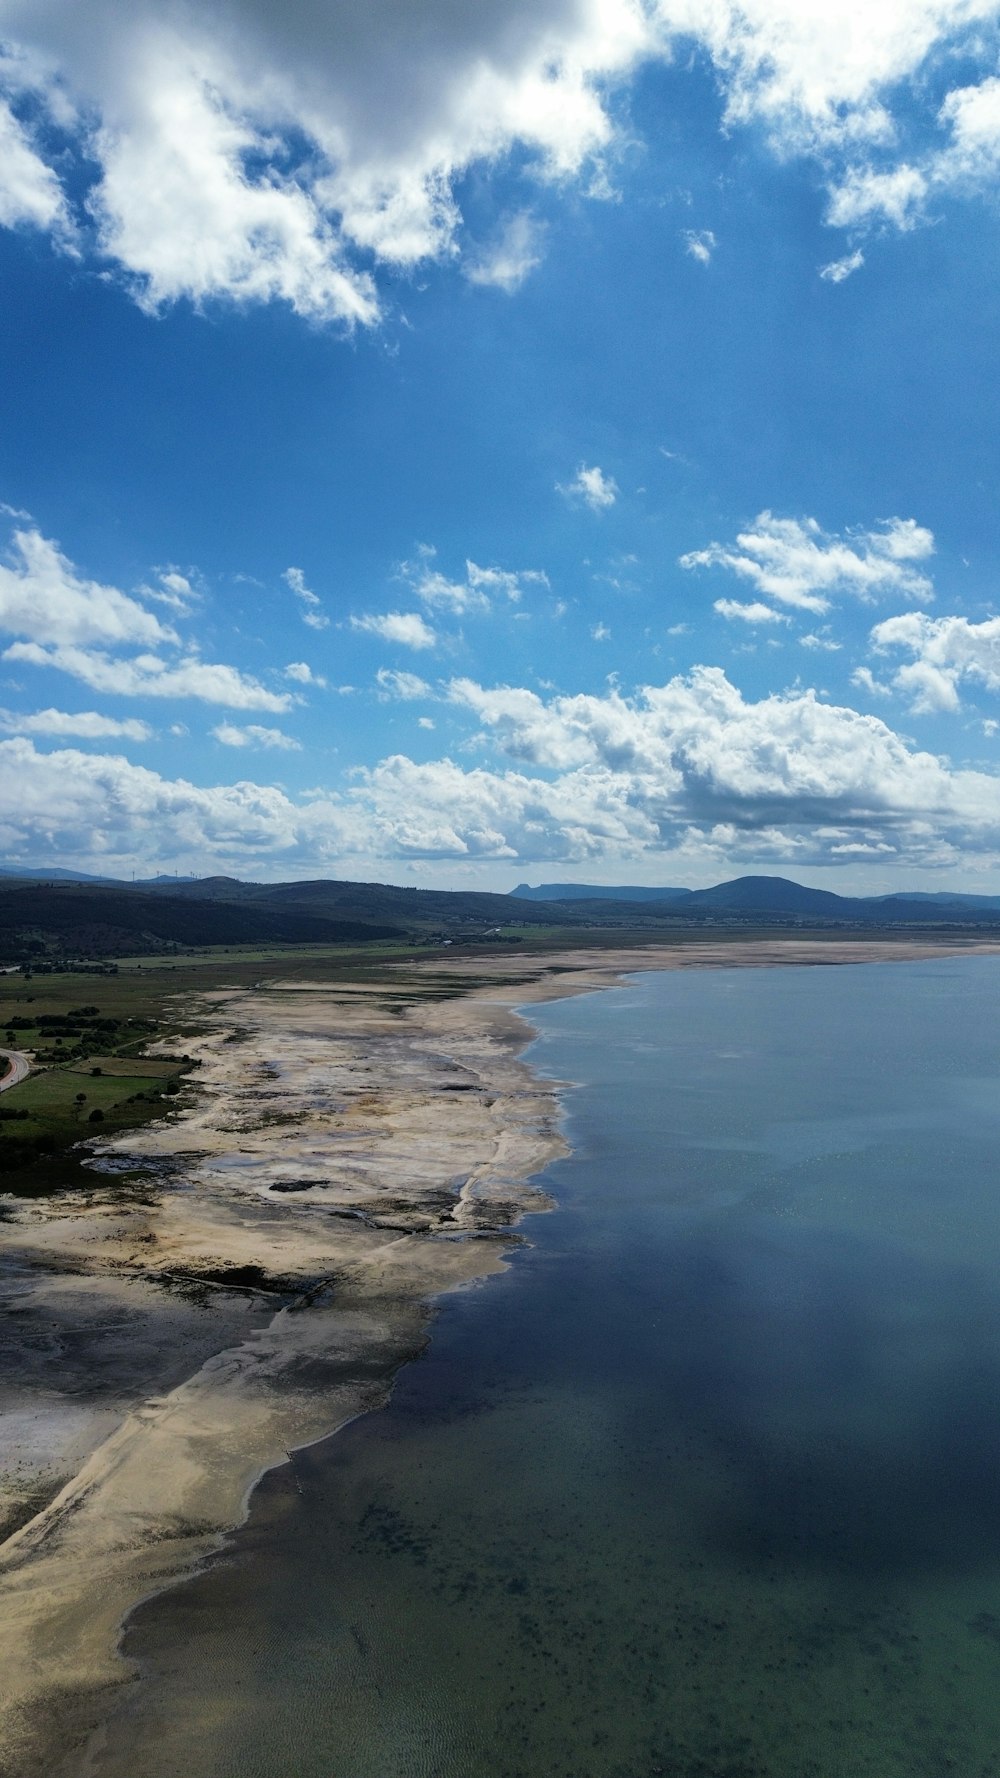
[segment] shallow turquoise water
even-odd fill
[[[1000,1757],[1000,958],[902,965],[645,975],[628,988],[533,1011],[542,1033],[529,1058],[545,1072],[580,1083],[567,1097],[573,1154],[544,1177],[560,1208],[525,1225],[532,1244],[507,1275],[444,1301],[428,1354],[401,1374],[392,1404],[266,1480],[230,1555],[207,1575],[138,1613],[127,1644],[150,1674],[138,1709],[111,1729],[105,1768],[167,1778],[653,1778],[998,1778]]]

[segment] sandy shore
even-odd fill
[[[628,969],[868,962],[949,954],[959,947],[874,941],[821,942],[781,939],[645,949],[430,961],[400,966],[398,987],[269,982],[253,992],[221,992],[203,1006],[202,1066],[189,1102],[175,1119],[94,1147],[94,1187],[37,1201],[6,1199],[0,1229],[0,1425],[3,1429],[0,1518],[0,1772],[7,1778],[84,1774],[91,1731],[130,1671],[118,1652],[121,1622],[137,1601],[191,1571],[243,1517],[253,1485],[270,1466],[386,1399],[394,1372],[424,1344],[432,1298],[503,1268],[519,1217],[548,1203],[532,1179],[562,1150],[557,1084],[537,1079],[519,1056],[533,1031],[513,1006],[614,985]]]

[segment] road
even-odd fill
[[[5,1091],[23,1081],[30,1072],[30,1063],[27,1055],[21,1052],[0,1050],[0,1065],[9,1063],[9,1068],[0,1079],[0,1092]]]

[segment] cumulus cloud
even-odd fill
[[[288,664],[284,670],[284,677],[304,685],[314,685],[322,688],[326,686],[327,682],[324,676],[316,674],[308,663],[301,661],[296,661]]]
[[[933,533],[910,519],[888,519],[878,531],[848,533],[844,538],[823,532],[816,519],[782,519],[766,510],[758,515],[752,528],[738,534],[734,546],[714,542],[706,548],[684,554],[679,561],[685,569],[719,567],[750,581],[759,592],[785,605],[817,613],[828,611],[833,595],[847,593],[866,601],[893,592],[919,601],[933,597],[931,583],[913,564],[929,558],[934,548]]]
[[[284,711],[293,701],[291,693],[273,693],[254,678],[226,664],[203,661],[192,644],[184,645],[175,627],[168,626],[137,597],[88,578],[32,525],[14,528],[6,561],[0,561],[0,632],[23,639],[11,643],[0,658],[64,672],[101,693],[125,697],[195,698],[232,708]],[[140,589],[145,599],[159,600],[183,616],[197,597],[189,579],[173,568],[159,571],[156,586]],[[129,734],[124,727],[104,729],[103,734]],[[163,649],[180,651],[176,658],[164,659]]]
[[[676,27],[687,28],[705,44],[723,75],[728,123],[755,120],[764,123],[780,152],[827,151],[861,142],[885,143],[893,128],[886,104],[896,86],[914,75],[932,53],[995,14],[994,0],[879,0],[879,4],[846,12],[843,0],[753,0],[721,0],[661,0],[660,13]]]
[[[308,846],[310,857],[320,859],[338,850],[350,851],[358,823],[329,796],[315,809],[296,806],[279,788],[244,782],[203,788],[182,780],[171,780],[117,755],[84,753],[71,748],[42,754],[28,738],[0,741],[0,844],[6,852],[28,855],[43,846],[47,855],[99,859],[148,860],[152,865],[180,856],[207,862],[228,860],[233,868],[250,872],[267,856],[294,857],[299,847]]]
[[[916,164],[906,161],[882,168],[866,163],[848,167],[832,190],[827,220],[833,225],[857,229],[873,223],[888,224],[905,231],[921,221],[935,192],[972,194],[993,189],[1000,164],[1000,79],[992,74],[979,83],[951,90],[946,96],[937,117],[938,126],[949,134],[947,142],[930,146]]]
[[[977,624],[957,615],[933,619],[924,613],[907,613],[876,624],[871,633],[872,645],[879,655],[902,649],[914,658],[896,670],[891,681],[895,690],[907,697],[914,712],[955,711],[960,707],[960,683],[967,679],[994,693],[1000,691],[1000,618],[991,618]]]
[[[202,788],[163,777],[120,758],[64,748],[45,755],[26,736],[0,742],[0,847],[23,856],[43,842],[50,855],[196,857],[203,866],[258,869],[262,860],[322,867],[327,860],[429,858],[567,862],[673,853],[731,865],[757,860],[790,866],[879,856],[927,866],[1000,851],[1000,779],[984,771],[961,771],[907,743],[881,720],[799,690],[750,701],[716,668],[702,667],[626,698],[616,687],[604,695],[550,696],[517,687],[487,687],[459,678],[447,688],[455,710],[466,710],[496,745],[500,763],[469,768],[448,758],[419,762],[397,754],[353,775],[345,795],[319,789],[297,800],[279,788],[246,782]]]
[[[938,156],[935,167],[936,176],[943,181],[957,184],[968,183],[978,187],[995,181],[1000,159],[1000,78],[992,75],[978,85],[955,89],[948,94],[941,109],[940,121],[951,129],[951,140],[945,151]]]
[[[589,467],[581,465],[574,479],[569,484],[557,484],[557,490],[570,499],[581,499],[595,512],[606,510],[615,504],[619,490],[613,478],[604,474],[600,467]]]
[[[151,738],[153,732],[147,723],[137,719],[115,719],[96,712],[68,713],[52,708],[31,713],[20,713],[0,709],[0,727],[5,733],[96,739],[118,738],[145,741]]]
[[[310,627],[319,630],[329,627],[329,619],[323,611],[321,599],[307,586],[302,569],[295,567],[290,567],[284,572],[282,577],[298,601],[303,622]]]
[[[301,743],[276,728],[252,724],[241,727],[230,723],[221,723],[210,731],[216,740],[229,747],[242,748],[248,747],[294,751],[301,751]]]
[[[83,578],[54,544],[35,529],[16,528],[6,563],[0,562],[0,630],[41,643],[120,645],[129,643],[150,644],[176,640],[176,634],[134,598],[112,587]]]
[[[545,229],[529,211],[520,211],[508,219],[494,238],[479,249],[466,268],[466,276],[474,284],[496,287],[509,294],[519,289],[529,274],[541,263]]]
[[[64,672],[102,693],[126,697],[193,698],[231,708],[285,712],[293,702],[291,693],[273,693],[253,678],[226,664],[204,662],[194,655],[171,665],[155,655],[145,654],[131,658],[115,658],[100,650],[69,647],[44,648],[37,643],[14,643],[0,658]]]
[[[705,835],[725,828],[749,847],[765,845],[766,835],[781,836],[791,855],[818,860],[832,855],[833,846],[856,842],[889,846],[912,862],[937,856],[941,847],[1000,845],[1000,781],[983,773],[953,771],[930,753],[914,751],[880,719],[821,701],[813,691],[794,691],[751,702],[716,668],[700,667],[659,687],[647,687],[630,700],[615,689],[604,698],[581,695],[544,700],[523,688],[484,688],[466,678],[451,682],[451,700],[472,710],[506,755],[521,763],[594,785],[623,799],[651,845],[662,844],[691,829]]]
[[[370,633],[388,641],[417,650],[429,649],[436,645],[437,636],[420,614],[395,612],[386,614],[373,614],[350,617],[351,627],[358,631]]]
[[[842,0],[489,0],[465,8],[443,0],[382,10],[343,0],[210,0],[196,8],[165,7],[157,0],[91,0],[84,12],[73,0],[4,0],[4,35],[27,52],[3,61],[8,104],[0,124],[0,220],[47,229],[65,242],[73,225],[85,247],[112,265],[147,310],[178,300],[283,301],[304,317],[367,326],[380,316],[377,269],[461,254],[457,182],[474,166],[489,174],[513,161],[550,185],[575,178],[593,196],[610,190],[605,162],[620,140],[618,92],[643,66],[693,41],[712,61],[723,98],[725,127],[758,123],[779,155],[809,154],[833,170],[833,212],[853,227],[887,217],[906,227],[921,208],[920,180],[989,180],[992,95],[988,81],[948,93],[940,119],[951,138],[937,171],[891,160],[897,131],[892,109],[905,82],[926,109],[925,69],[959,48],[974,57],[976,24],[995,18],[995,0],[890,0],[845,14]],[[514,290],[538,252],[523,208],[471,263],[472,277]],[[25,123],[25,101],[59,115],[58,152],[50,154]],[[711,251],[703,230],[693,250]]]
[[[452,184],[474,162],[495,163],[516,146],[528,152],[537,177],[566,178],[601,151],[613,137],[604,84],[629,71],[659,36],[638,0],[520,0],[457,9],[446,0],[393,8],[391,22],[345,0],[290,0],[278,10],[260,0],[221,0],[187,13],[140,0],[124,11],[111,0],[93,0],[84,26],[70,0],[7,0],[7,29],[42,52],[59,71],[83,114],[98,121],[85,140],[100,169],[89,202],[103,252],[123,269],[147,308],[177,299],[284,300],[303,315],[356,324],[377,318],[378,300],[370,271],[358,264],[358,253],[398,266],[453,252],[460,219]],[[517,242],[507,253],[512,278]]]

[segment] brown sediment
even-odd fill
[[[244,1516],[249,1495],[263,1471],[387,1398],[394,1372],[424,1344],[431,1298],[502,1269],[519,1216],[549,1202],[532,1180],[560,1152],[558,1084],[538,1079],[518,1056],[533,1033],[514,1006],[614,985],[633,969],[882,961],[949,954],[956,946],[906,942],[775,939],[552,954],[543,958],[458,958],[401,966],[398,993],[388,984],[271,983],[257,992],[219,992],[207,1012],[196,1095],[177,1118],[95,1147],[97,1166],[130,1170],[95,1175],[95,1189],[37,1202],[8,1199],[0,1231],[0,1420],[4,1451],[0,1501],[7,1536],[0,1548],[0,1772],[7,1778],[85,1771],[88,1733],[130,1670],[117,1651],[122,1620],[137,1601],[192,1571]]]

